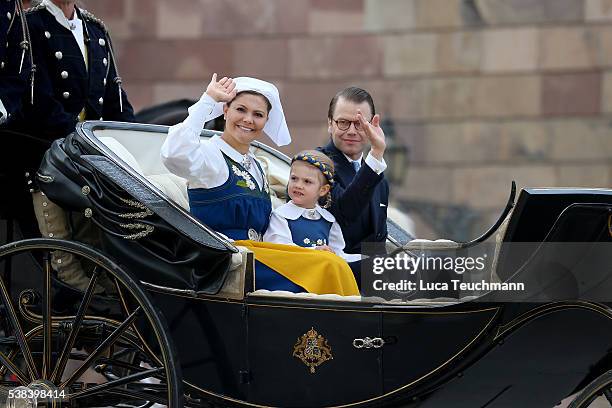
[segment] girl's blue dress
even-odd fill
[[[295,220],[286,219],[292,235],[293,242],[297,245],[304,247],[309,247],[327,245],[329,241],[330,230],[332,226],[332,222],[328,221],[321,217],[318,220],[308,219],[302,216]]]

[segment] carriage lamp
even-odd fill
[[[407,166],[408,162],[409,148],[397,138],[393,119],[385,118],[382,122],[381,126],[386,136],[386,142],[385,159],[387,162],[388,168],[386,172],[389,182],[395,185],[401,185],[406,175]]]

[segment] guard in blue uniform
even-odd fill
[[[38,138],[50,141],[65,136],[74,130],[77,122],[84,120],[97,120],[134,121],[133,109],[122,86],[110,37],[103,22],[90,13],[75,6],[74,15],[69,20],[52,0],[43,0],[41,4],[26,11],[26,17],[32,44],[35,73],[33,104],[25,104],[22,113],[11,128]]]
[[[23,160],[17,156],[15,152],[27,151],[29,147],[20,136],[7,132],[7,128],[20,111],[22,104],[31,102],[26,95],[30,95],[33,70],[31,70],[32,52],[27,26],[25,23],[22,0],[0,0],[0,130],[3,146],[0,150],[0,183],[3,187],[4,196],[11,198],[3,200],[0,204],[0,218],[16,221],[18,225],[22,225],[21,232],[28,228],[30,232],[36,231],[32,222],[31,210],[27,211],[28,205],[31,209],[31,200],[25,186]],[[8,241],[20,238],[19,233],[15,236],[5,236]],[[31,232],[23,235],[32,236]]]
[[[28,38],[27,27],[21,17],[23,13],[23,5],[21,0],[0,0],[0,126],[5,125],[21,107],[21,101],[26,89],[26,74],[31,72],[31,50]]]
[[[123,89],[110,37],[104,23],[86,10],[78,8],[73,0],[43,0],[40,4],[25,11],[33,59],[30,71],[34,78],[31,94],[24,99],[22,108],[7,127],[22,134],[11,139],[10,146],[25,174],[34,175],[46,150],[52,141],[66,136],[75,130],[77,122],[87,120],[134,121],[133,110]],[[44,237],[70,239],[80,236],[79,240],[95,246],[97,242],[97,232],[81,214],[65,212],[35,188],[36,180],[30,180],[30,191],[39,230]],[[55,253],[52,257],[52,265],[61,280],[75,288],[84,289],[88,282],[85,269],[78,261],[63,253]]]

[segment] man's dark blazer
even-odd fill
[[[342,230],[346,244],[345,253],[361,253],[361,242],[385,242],[387,235],[387,209],[389,194],[389,186],[387,181],[384,177],[384,173],[378,175],[363,161],[360,169],[356,174],[352,165],[338,148],[330,141],[327,146],[317,148],[333,160],[335,168],[335,184],[332,190],[332,205],[329,210],[336,218]]]

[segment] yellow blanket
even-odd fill
[[[235,241],[236,245],[247,247],[254,252],[256,259],[309,292],[318,294],[359,295],[358,287],[351,269],[343,259],[330,252],[296,246],[246,240]]]

